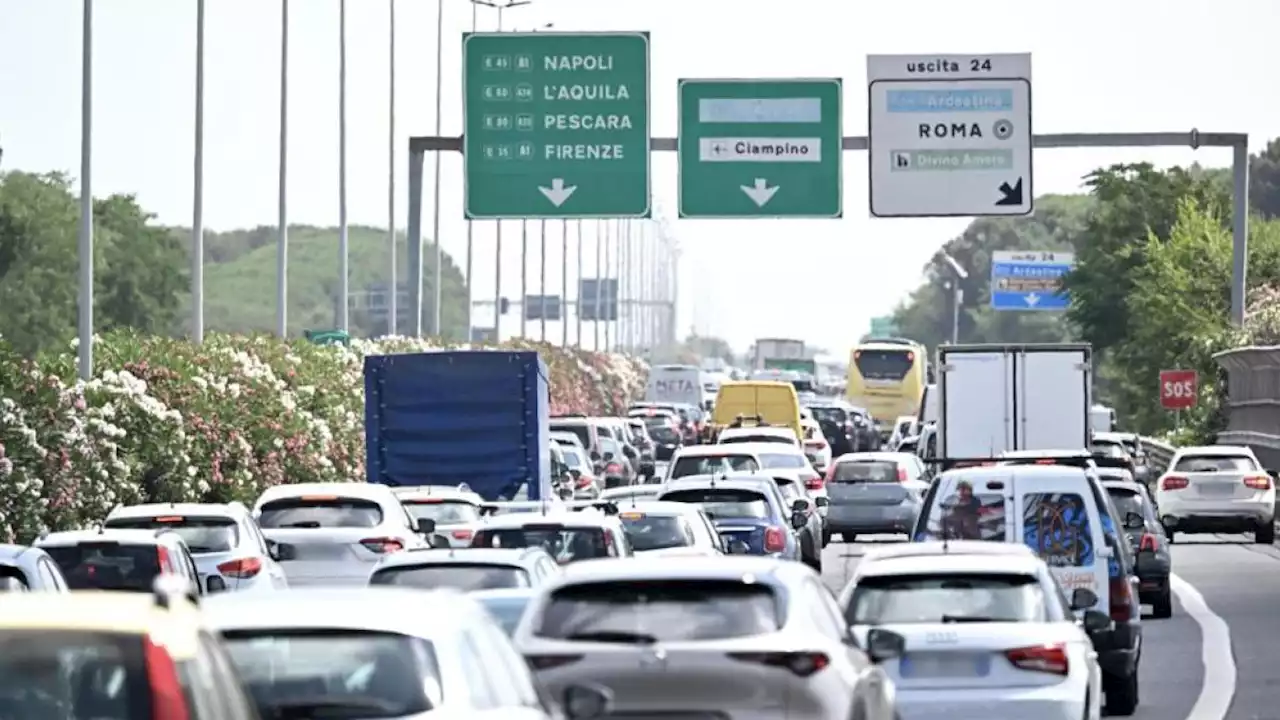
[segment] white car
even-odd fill
[[[287,588],[288,584],[284,571],[275,558],[276,554],[243,504],[233,502],[224,504],[204,503],[159,503],[117,507],[111,511],[102,525],[107,528],[120,529],[171,530],[185,540],[207,592],[234,591],[270,591]]]
[[[563,564],[597,558],[632,557],[633,552],[623,526],[617,515],[619,508],[611,503],[566,503],[559,508],[530,512],[515,512],[491,517],[476,531],[471,548],[513,548],[540,547],[547,551],[557,562]]]
[[[1171,460],[1169,469],[1156,483],[1155,502],[1168,539],[1173,543],[1176,532],[1197,533],[1214,532],[1254,532],[1255,543],[1271,545],[1275,540],[1275,481],[1262,466],[1251,448],[1241,446],[1204,446],[1180,448]]]
[[[752,443],[718,444],[683,446],[676,450],[663,478],[663,483],[686,476],[738,471],[758,470],[762,467],[759,455],[758,448],[767,445],[777,448],[788,448],[784,444]]]
[[[307,483],[278,485],[266,489],[255,503],[253,515],[268,541],[275,544],[275,551],[291,587],[310,585],[343,585],[364,586],[374,565],[387,553],[428,546],[426,538],[419,530],[432,531],[435,524],[413,519],[389,486],[361,483]]]
[[[779,443],[799,447],[800,442],[796,435],[794,430],[788,427],[762,425],[758,426],[727,427],[721,430],[717,437],[717,444],[746,443]]]
[[[688,503],[646,501],[623,505],[619,516],[636,557],[657,556],[675,557],[680,556],[714,556],[728,554],[723,539],[701,506]]]
[[[456,591],[383,588],[318,588],[249,596],[228,593],[202,605],[202,615],[220,636],[244,685],[259,703],[285,717],[374,717],[400,720],[441,719],[546,720],[561,716],[536,688],[528,668],[496,620],[479,603]],[[606,691],[585,685],[563,690],[567,717],[584,719],[605,717],[609,709]]]
[[[896,448],[902,440],[914,434],[914,430],[916,421],[916,416],[912,415],[899,416],[895,421],[894,427],[887,444],[889,448]]]
[[[498,589],[537,587],[561,573],[561,567],[543,548],[528,547],[507,549],[424,549],[392,554],[382,558],[369,577],[369,586],[393,586],[426,589],[450,588],[465,592]]]
[[[554,694],[583,681],[597,682],[612,689],[615,717],[715,717],[730,720],[776,720],[785,716],[813,720],[894,720],[893,685],[879,665],[893,656],[896,636],[886,632],[876,653],[865,652],[854,643],[835,601],[816,573],[799,563],[751,557],[674,558],[664,557],[614,561],[589,561],[571,566],[531,602],[512,636],[543,685]]]
[[[393,488],[394,493],[411,516],[418,521],[429,519],[434,523],[434,532],[447,538],[453,547],[468,547],[476,527],[481,521],[480,507],[486,503],[481,496],[465,487],[435,486],[404,486]]]
[[[823,472],[830,465],[832,458],[832,450],[830,445],[827,441],[820,424],[815,420],[810,418],[801,420],[801,425],[804,432],[803,445],[804,453],[814,468],[819,472]]]
[[[889,630],[906,639],[902,655],[882,664],[896,686],[898,711],[903,720],[1097,720],[1101,715],[1101,671],[1086,627],[1110,625],[1110,618],[1102,611],[1088,610],[1078,623],[1073,610],[1087,608],[1097,600],[1090,589],[1077,588],[1069,600],[1045,563],[1023,544],[976,541],[911,543],[867,552],[839,599],[845,616],[864,648],[876,644],[871,634]]]

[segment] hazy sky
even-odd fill
[[[649,30],[652,34],[652,118],[655,136],[676,135],[676,80],[685,77],[844,77],[845,134],[866,133],[865,54],[1033,52],[1035,130],[1040,132],[1247,131],[1255,150],[1280,130],[1280,103],[1270,42],[1280,19],[1280,2],[1217,0],[1211,13],[1189,0],[1057,0],[1012,4],[1005,0],[917,0],[899,3],[840,0],[697,0],[679,3],[650,0],[537,0],[506,13],[506,28],[531,29],[553,22],[556,30]],[[681,326],[724,337],[743,348],[756,336],[799,337],[830,348],[845,348],[916,285],[924,261],[967,223],[957,220],[876,220],[868,216],[866,153],[845,153],[845,218],[825,221],[672,221],[684,258],[681,273]],[[94,193],[132,192],[165,223],[190,224],[195,0],[102,0],[96,3]],[[208,0],[206,223],[212,230],[276,223],[279,0]],[[79,168],[80,1],[74,0],[0,0],[0,138],[5,168],[72,171]],[[338,0],[294,0],[291,12],[290,221],[322,225],[337,224],[337,86]],[[349,0],[349,205],[351,222],[386,226],[387,213],[387,0]],[[398,0],[398,128],[402,136],[432,134],[435,91],[435,1]],[[1229,151],[1216,149],[1081,149],[1037,152],[1035,188],[1039,192],[1073,192],[1083,174],[1100,165],[1129,161],[1228,164]],[[443,134],[461,132],[460,35],[472,25],[472,6],[465,0],[445,0]],[[441,236],[446,250],[461,263],[466,247],[461,205],[462,157],[450,154],[443,161]],[[476,299],[493,297],[494,222],[476,224]],[[675,154],[654,155],[655,207],[673,219],[676,205]],[[519,254],[504,257],[504,295],[519,297]],[[551,252],[548,294],[559,292],[559,253]],[[496,11],[480,8],[480,30],[495,28]],[[591,222],[587,222],[587,267],[594,268]],[[425,227],[430,230],[431,190],[428,178]],[[518,238],[519,222],[510,222],[503,235]],[[405,156],[397,158],[403,194]],[[403,197],[397,223],[406,222]]]

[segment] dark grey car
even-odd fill
[[[921,496],[926,484],[920,481],[914,466],[888,453],[848,454],[836,459],[826,484],[829,506],[827,518],[827,530],[834,535],[839,534],[844,542],[854,542],[858,534],[909,533],[921,508]]]

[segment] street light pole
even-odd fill
[[[94,225],[91,175],[92,143],[92,74],[93,64],[92,45],[93,25],[92,0],[83,0],[82,31],[81,142],[80,217],[78,244],[79,265],[78,350],[78,368],[81,379],[88,381],[92,377],[93,361],[93,235]]]
[[[339,132],[339,170],[338,187],[339,235],[339,261],[338,265],[339,285],[338,327],[344,332],[349,332],[349,306],[350,302],[349,269],[349,234],[347,208],[347,88],[346,73],[347,67],[346,0],[339,0]]]
[[[279,140],[278,195],[277,295],[277,333],[282,339],[288,335],[288,235],[287,192],[288,126],[288,60],[289,0],[281,0],[280,77]]]
[[[204,262],[203,192],[204,170],[204,95],[205,63],[205,0],[197,0],[195,90],[195,132],[193,166],[192,281],[192,341],[198,345],[204,341],[204,290],[203,286]]]
[[[390,291],[388,301],[388,334],[394,336],[398,333],[398,282],[396,220],[396,124],[395,120],[396,106],[396,0],[389,0],[388,53],[389,65],[388,79],[389,85],[388,164],[388,225],[389,277]]]
[[[432,327],[434,336],[442,336],[442,304],[443,300],[442,283],[443,249],[440,236],[441,160],[442,153],[434,153],[433,237],[435,245],[434,292],[434,302]],[[434,127],[436,136],[440,135],[442,123],[442,70],[443,14],[444,0],[437,0],[436,67],[436,89]],[[421,318],[421,307],[417,313]],[[417,295],[421,299],[421,289]]]

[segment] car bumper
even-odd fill
[[[849,506],[829,505],[826,519],[827,529],[833,532],[874,533],[882,532],[909,533],[914,525],[919,509],[913,505],[881,506]]]
[[[1114,623],[1112,629],[1092,634],[1090,637],[1098,657],[1098,663],[1102,670],[1113,675],[1127,675],[1136,671],[1141,645],[1141,627],[1134,623]]]
[[[1275,522],[1275,503],[1273,498],[1264,497],[1263,499],[1221,500],[1190,500],[1166,499],[1159,505],[1160,519],[1166,527],[1183,532],[1203,532],[1251,530],[1257,526]]]
[[[1069,682],[1053,686],[1034,688],[1004,688],[918,690],[898,689],[896,697],[898,714],[901,720],[1031,720],[1079,720],[1088,716],[1086,712],[1084,683]]]

